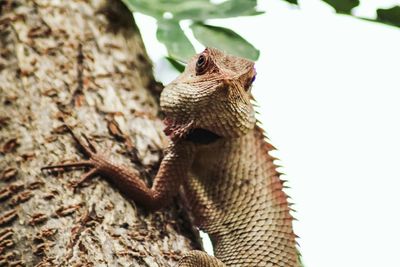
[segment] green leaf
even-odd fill
[[[189,19],[195,21],[199,21],[208,19],[221,18],[244,16],[258,15],[264,13],[256,10],[257,0],[249,0],[245,1],[241,0],[231,0],[223,2],[219,4],[215,4],[207,1],[195,0],[183,1],[179,6],[169,12],[173,13],[175,19]]]
[[[182,73],[184,71],[185,67],[185,65],[178,61],[173,58],[169,57],[166,57],[166,58],[173,67],[177,70]]]
[[[241,16],[257,15],[263,13],[256,10],[257,0],[230,0],[217,4],[212,3],[208,0],[174,0],[170,1],[164,0],[123,0],[125,4],[129,7],[132,12],[140,12],[154,17],[161,20],[167,12],[172,14],[174,20],[178,20],[189,19],[194,21],[215,18],[221,18]]]
[[[150,0],[149,1],[143,0],[122,0],[132,13],[133,12],[139,12],[156,18],[159,19],[163,18],[165,11],[157,6],[155,2],[159,2],[158,1]]]
[[[298,4],[298,0],[282,0],[288,2],[291,4],[299,5]]]
[[[231,54],[247,58],[254,61],[258,59],[259,55],[259,51],[252,45],[235,32],[231,30],[226,28],[207,25],[200,23],[193,23],[191,27],[195,37],[198,41],[207,47],[214,47],[222,50]]]
[[[170,57],[185,62],[192,57],[195,53],[194,47],[184,33],[177,21],[167,20],[158,20],[158,27],[156,35],[157,35],[157,39],[165,45],[168,51]]]
[[[377,12],[377,21],[392,25],[399,27],[400,27],[400,6],[394,6],[394,7],[387,9],[378,9]]]
[[[336,11],[338,13],[351,14],[351,11],[352,9],[360,4],[360,1],[358,0],[322,0],[332,6]]]

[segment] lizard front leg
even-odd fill
[[[107,158],[102,154],[98,153],[87,137],[83,135],[87,143],[87,145],[77,138],[71,129],[67,127],[70,133],[81,150],[90,159],[70,163],[47,166],[40,168],[43,170],[65,170],[71,167],[90,167],[91,169],[81,177],[76,186],[88,179],[90,177],[97,174],[111,179],[119,189],[135,201],[148,208],[152,209],[156,209],[168,203],[172,196],[177,193],[180,186],[187,175],[193,160],[194,148],[193,144],[182,142],[172,142],[170,146],[166,149],[166,152],[154,181],[153,186],[150,188],[141,180],[133,170],[121,165],[116,164]],[[221,261],[214,257],[210,256],[206,253],[201,251],[190,251],[184,255],[178,263],[178,267],[227,267]]]
[[[79,185],[90,177],[96,175],[100,175],[109,179],[124,193],[138,203],[148,208],[157,209],[166,204],[177,192],[192,163],[193,155],[193,145],[184,143],[172,143],[166,150],[165,156],[161,163],[158,173],[154,179],[153,186],[150,188],[143,182],[133,170],[125,166],[116,164],[102,154],[98,152],[85,135],[83,135],[87,143],[87,145],[77,138],[71,129],[67,127],[75,141],[82,151],[89,159],[70,163],[47,166],[41,168],[41,170],[60,170],[64,171],[70,167],[88,167],[92,168],[87,173],[83,174],[79,181],[75,183],[75,186]]]

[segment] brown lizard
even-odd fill
[[[80,182],[96,174],[110,178],[120,190],[145,207],[156,209],[166,205],[182,185],[188,206],[195,219],[196,226],[208,233],[214,246],[215,258],[201,251],[193,251],[185,255],[180,261],[178,266],[183,267],[248,266],[283,266],[288,267],[299,266],[295,237],[292,228],[292,218],[286,195],[283,191],[283,183],[274,163],[274,158],[268,153],[275,148],[268,143],[255,118],[250,90],[256,74],[253,61],[226,54],[216,49],[208,48],[190,60],[183,73],[162,91],[160,102],[161,108],[165,115],[165,132],[171,139],[151,189],[130,169],[112,162],[96,150],[86,137],[86,145],[73,135],[75,140],[89,159],[79,162],[43,167],[42,169],[62,169],[75,166],[88,166],[92,169],[84,174]]]

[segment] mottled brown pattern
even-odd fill
[[[165,209],[150,213],[125,197],[107,181],[95,177],[79,188],[72,187],[82,174],[82,170],[66,173],[55,173],[41,172],[40,167],[57,162],[70,162],[78,158],[74,141],[67,132],[64,123],[70,125],[77,134],[85,132],[101,151],[109,151],[112,160],[129,164],[142,162],[142,169],[151,172],[158,166],[163,148],[169,143],[163,133],[163,122],[158,116],[160,109],[155,95],[151,64],[147,56],[138,30],[135,25],[132,14],[119,0],[0,0],[0,266],[161,266],[175,266],[184,253],[200,247],[180,204],[174,204]]]
[[[135,200],[148,207],[155,208],[168,204],[168,200],[183,186],[186,202],[195,220],[195,224],[209,234],[214,246],[215,258],[200,251],[193,251],[185,255],[178,265],[182,267],[252,266],[295,267],[299,265],[294,234],[292,228],[292,218],[283,185],[269,152],[274,149],[266,140],[262,130],[256,125],[250,88],[255,76],[254,63],[238,57],[227,55],[217,49],[207,48],[204,52],[194,57],[189,63],[184,73],[165,88],[161,95],[161,107],[166,116],[166,132],[171,138],[170,146],[165,151],[165,156],[151,188],[146,187],[136,174],[122,166],[118,166],[100,154],[86,153],[90,159],[74,165],[86,164],[92,167],[91,172],[99,173],[113,180],[121,190],[125,191]],[[60,168],[61,165],[45,168]]]

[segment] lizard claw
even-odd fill
[[[60,164],[44,166],[45,167],[41,167],[41,171],[45,170],[64,171],[68,168],[77,167],[90,167],[94,166],[94,163],[90,160],[84,160],[80,161],[69,163]]]
[[[96,153],[98,153],[97,152],[94,146],[90,141],[87,136],[83,133],[82,132],[82,137],[84,138],[87,143],[87,145],[82,142],[74,133],[71,128],[67,125],[65,125],[66,128],[71,135],[78,146],[82,152],[83,153],[88,157],[94,156],[92,155]]]
[[[65,125],[66,128],[71,135],[81,151],[86,156],[90,158],[89,160],[83,160],[70,163],[67,163],[52,165],[41,167],[41,171],[47,170],[54,171],[67,171],[68,168],[78,167],[92,167],[92,169],[82,175],[79,180],[72,183],[72,187],[77,187],[87,180],[89,178],[95,175],[98,171],[98,166],[97,168],[96,163],[92,158],[97,153],[96,149],[89,139],[86,135],[82,133],[82,136],[85,140],[87,144],[85,144],[77,137],[69,126]]]
[[[75,188],[79,187],[82,184],[87,180],[97,174],[98,169],[96,168],[94,168],[89,171],[85,173],[81,176],[79,180],[72,182],[72,187]]]

